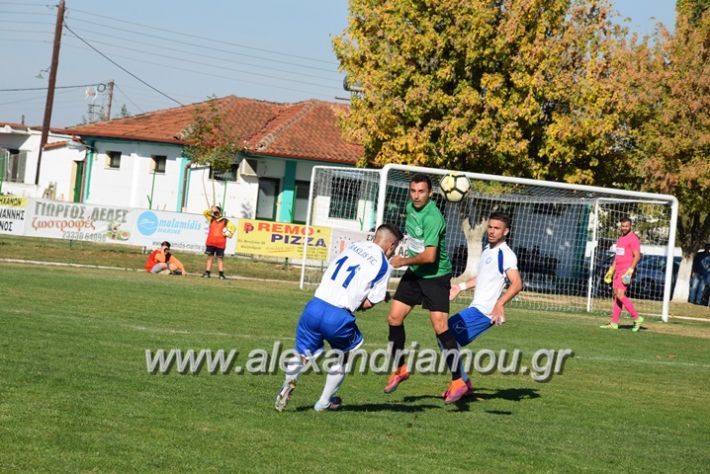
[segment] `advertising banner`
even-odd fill
[[[158,247],[163,240],[171,243],[171,248],[175,251],[204,252],[209,223],[202,214],[179,213],[164,211],[140,210],[132,210],[128,216],[127,221],[130,232],[130,244],[153,248]],[[235,247],[235,239],[227,239],[226,254],[233,254]]]
[[[127,228],[127,216],[129,212],[128,208],[119,207],[99,206],[90,204],[28,199],[28,215],[24,234],[28,236],[95,242],[129,244],[130,233]]]
[[[328,255],[327,260],[330,261],[342,253],[351,243],[364,240],[372,240],[374,233],[370,233],[362,231],[358,231],[333,228],[332,231],[330,244],[328,248]]]
[[[24,235],[25,225],[27,218],[27,198],[11,196],[0,196],[0,234],[20,235]]]
[[[240,219],[237,232],[238,236],[237,249],[238,253],[299,259],[303,257],[303,248],[304,242],[308,247],[307,259],[312,260],[326,260],[328,256],[331,228],[313,226],[309,227],[306,236],[306,225],[274,222],[249,219]]]

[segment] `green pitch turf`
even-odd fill
[[[472,375],[481,399],[445,406],[439,396],[449,381],[446,375],[415,375],[390,396],[382,393],[386,375],[350,374],[340,391],[345,407],[338,413],[315,413],[311,408],[322,388],[324,375],[305,374],[284,413],[275,412],[272,404],[283,375],[211,375],[204,369],[197,375],[147,373],[145,349],[238,349],[241,364],[251,349],[270,349],[277,340],[290,347],[299,311],[310,296],[290,283],[206,280],[114,271],[4,264],[0,265],[0,470],[70,472],[100,471],[301,472],[703,472],[710,463],[710,344],[710,325],[698,322],[648,322],[639,334],[630,332],[630,320],[622,320],[622,329],[612,333],[597,328],[606,318],[585,315],[509,310],[507,325],[490,329],[471,348],[522,350],[525,364],[536,349],[573,349],[575,356],[565,362],[565,370],[547,383],[535,383],[529,375]],[[358,316],[368,352],[385,346],[387,333],[385,305]],[[435,344],[427,314],[417,309],[407,320],[407,338],[429,348]]]

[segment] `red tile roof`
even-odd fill
[[[70,141],[66,140],[65,141],[61,141],[44,144],[46,145],[42,148],[45,150],[49,150],[57,148],[61,148],[68,145]]]
[[[336,110],[347,112],[347,106],[323,101],[310,100],[293,104],[276,103],[232,96],[212,100],[214,105],[224,116],[237,142],[243,143],[244,151],[254,154],[297,158],[347,164],[354,164],[363,154],[362,146],[343,141],[337,121]],[[184,138],[198,110],[207,110],[209,101],[180,107],[156,111],[130,117],[69,128],[63,132],[83,137],[114,138],[165,143],[187,144]]]

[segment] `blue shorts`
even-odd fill
[[[346,352],[357,348],[364,340],[363,336],[356,324],[354,315],[346,309],[336,307],[319,299],[314,297],[306,305],[300,317],[296,331],[296,350],[303,355],[314,355],[323,350],[324,346],[324,340],[328,341],[332,348]]]
[[[452,316],[448,320],[448,324],[449,328],[453,333],[457,341],[460,346],[466,346],[484,332],[491,327],[493,321],[474,307],[469,307]]]

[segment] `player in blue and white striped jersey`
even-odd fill
[[[347,359],[347,353],[358,348],[363,343],[363,336],[356,324],[354,314],[355,310],[367,310],[386,298],[388,280],[392,269],[388,260],[393,254],[398,243],[403,237],[401,232],[390,224],[384,224],[377,228],[373,242],[363,241],[353,243],[329,265],[314,296],[306,305],[299,320],[296,331],[296,350],[299,355],[288,360],[285,380],[276,398],[275,408],[281,412],[286,406],[300,374],[307,366],[308,360],[324,351],[324,341],[328,341],[331,347],[344,353],[343,365]],[[322,395],[314,407],[316,411],[340,408],[340,399],[333,396],[345,378],[345,370],[341,363],[330,368]]]

